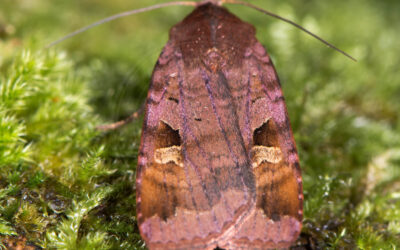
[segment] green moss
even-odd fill
[[[0,202],[1,230],[0,234],[5,235],[23,234],[31,242],[41,247],[72,249],[90,249],[108,246],[104,243],[113,238],[108,232],[113,226],[106,227],[108,231],[99,231],[101,227],[82,232],[79,231],[82,221],[91,219],[91,210],[100,205],[112,190],[112,183],[121,183],[128,168],[121,168],[116,176],[118,164],[106,163],[108,153],[103,138],[94,128],[100,122],[89,105],[89,86],[78,73],[71,74],[74,70],[70,61],[61,53],[50,52],[46,53],[37,53],[25,52],[16,58],[13,65],[8,68],[5,76],[1,81],[1,93],[2,103],[0,112],[4,114],[0,123],[1,183]],[[129,189],[128,195],[134,195],[126,183],[124,187]],[[131,208],[131,217],[135,208]],[[133,234],[138,238],[137,230]]]
[[[72,206],[66,213],[67,218],[62,220],[54,229],[47,232],[47,243],[45,247],[59,249],[93,249],[106,248],[108,247],[106,233],[99,231],[86,233],[83,237],[79,237],[79,232],[81,223],[85,216],[94,208],[100,205],[102,200],[110,194],[112,190],[110,187],[106,187],[98,189],[90,195],[84,195],[81,200],[72,202]]]
[[[126,117],[143,103],[154,63],[167,39],[169,27],[181,20],[191,9],[186,7],[169,8],[124,19],[100,27],[65,42],[56,50],[41,50],[44,45],[73,30],[100,18],[124,10],[152,4],[160,1],[132,2],[128,8],[124,0],[91,2],[87,0],[55,1],[29,1],[1,0],[0,8],[0,237],[20,235],[36,245],[48,248],[83,249],[145,249],[136,225],[134,180],[141,121],[137,121],[117,131],[102,134],[94,129],[97,125],[116,121]],[[272,0],[267,2],[259,0],[254,3],[288,17],[309,28],[357,58],[360,62],[354,63],[287,25],[242,7],[228,7],[240,17],[256,26],[258,39],[267,47],[280,76],[303,170],[305,202],[304,207],[304,226],[299,245],[324,249],[395,249],[400,247],[400,93],[399,48],[400,32],[400,1],[349,0],[345,2],[338,1]]]

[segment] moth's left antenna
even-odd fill
[[[178,1],[176,2],[170,2],[166,3],[158,4],[151,6],[138,9],[122,12],[103,19],[84,27],[77,30],[51,43],[46,46],[45,48],[49,48],[67,39],[77,35],[85,31],[97,26],[111,21],[119,18],[144,12],[153,10],[170,6],[182,5],[191,6],[195,6],[199,3],[191,1]]]

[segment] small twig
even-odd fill
[[[130,123],[135,120],[141,115],[143,114],[144,110],[144,103],[140,108],[128,117],[126,119],[110,124],[106,124],[97,126],[96,129],[102,131],[106,132],[111,130],[115,130],[121,127]]]

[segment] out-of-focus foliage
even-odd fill
[[[41,0],[0,0],[0,230],[1,246],[5,248],[12,240],[46,248],[83,249],[112,249],[145,248],[136,227],[134,181],[141,120],[122,129],[108,133],[95,132],[95,125],[119,120],[137,109],[144,100],[151,72],[161,49],[168,39],[168,29],[191,11],[189,7],[172,7],[122,19],[102,26],[70,39],[50,50],[41,50],[46,44],[74,30],[108,15],[161,2],[155,0],[139,1]],[[264,1],[259,0],[251,2],[293,20],[311,30],[357,58],[356,64],[289,25],[242,7],[230,5],[229,9],[244,20],[256,25],[259,40],[267,47],[280,76],[303,169],[305,204],[303,233],[297,244],[304,247],[323,249],[327,248],[394,249],[400,247],[400,71],[400,2],[395,0],[376,1],[371,0],[323,1],[312,0]]]

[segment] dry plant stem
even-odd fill
[[[123,120],[110,124],[106,124],[97,126],[96,129],[102,131],[106,132],[112,130],[118,129],[123,126],[128,124],[135,120],[141,115],[143,114],[144,110],[144,105],[142,105],[139,109],[130,115],[130,116]]]

